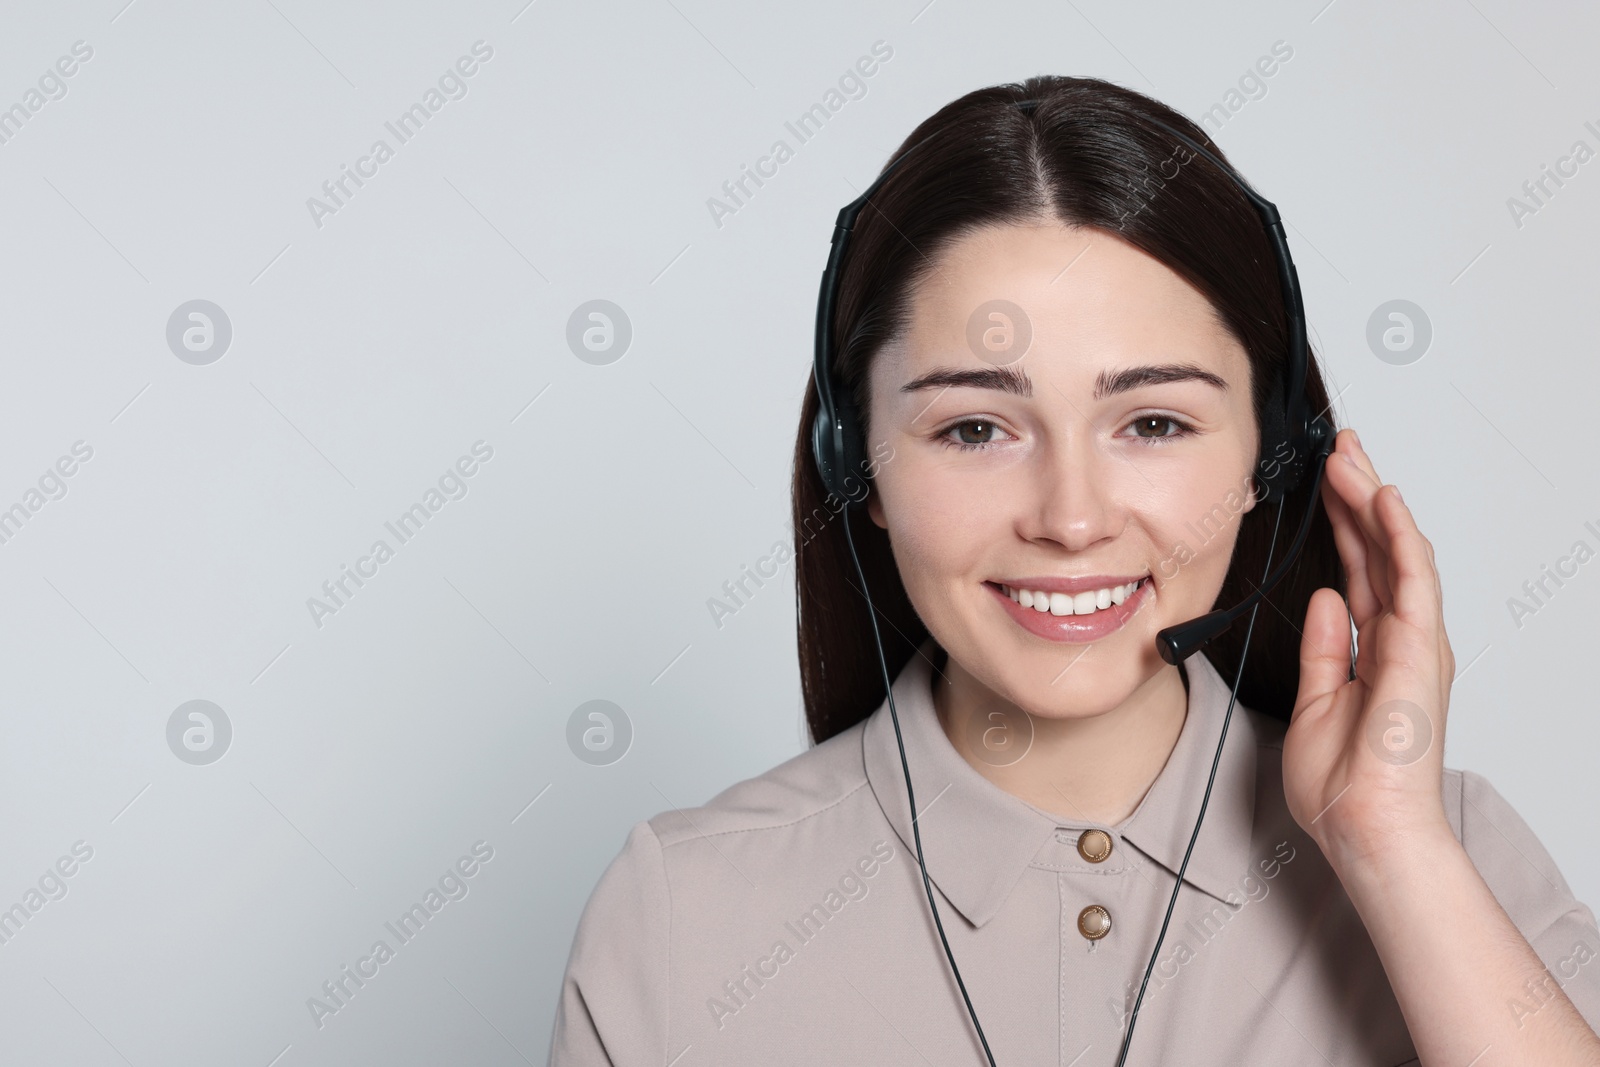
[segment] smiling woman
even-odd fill
[[[1481,775],[1443,767],[1444,725],[1454,671],[1431,546],[1350,432],[1317,425],[1330,399],[1305,341],[1292,262],[1272,238],[1275,208],[1246,194],[1201,129],[1150,98],[1092,78],[1039,77],[969,93],[920,124],[864,197],[842,213],[819,307],[818,375],[802,406],[793,491],[801,680],[813,749],[694,808],[640,821],[591,896],[574,941],[554,1028],[551,1064],[835,1063],[1146,1064],[1600,1064],[1600,968],[1580,968],[1600,950],[1600,931],[1529,827]],[[737,962],[777,953],[815,881],[893,834],[914,861],[883,868],[871,898],[842,911],[772,990]],[[1176,642],[1176,627],[1252,596],[1266,590],[1249,619],[1198,642]],[[1179,131],[1201,150],[1153,191],[1149,183]],[[1306,516],[1294,553],[1278,543],[1283,513]],[[1274,886],[1242,910],[1258,872]],[[822,510],[839,516],[814,532],[804,520]]]
[[[910,293],[906,326],[872,362],[866,440],[888,439],[897,458],[879,473],[867,506],[874,523],[888,529],[898,573],[918,617],[951,656],[941,703],[965,715],[995,696],[1070,727],[1125,705],[1124,721],[1142,718],[1133,705],[1168,707],[1164,728],[1175,738],[1184,703],[1177,671],[1159,671],[1156,631],[1210,610],[1230,564],[1234,537],[1216,538],[1170,579],[1159,572],[1189,521],[1208,512],[1250,473],[1259,443],[1251,392],[1252,367],[1244,348],[1217,323],[1204,296],[1153,256],[1090,227],[1045,221],[987,225],[946,242],[937,264]],[[1032,347],[1015,365],[967,371],[943,365],[967,326],[963,312],[1003,293],[1030,318]],[[1136,780],[1116,786],[1127,795],[1079,798],[1113,823],[1132,810]],[[1009,608],[1008,586],[1048,594],[1047,615]],[[1103,609],[1079,599],[1130,584],[1132,597]],[[1264,562],[1247,554],[1239,563],[1244,573],[1259,578]],[[1152,761],[1166,753],[1118,745],[1118,752]],[[1321,549],[1324,565],[1331,552],[1325,529]],[[1054,684],[1069,666],[1073,684]],[[1059,610],[1073,594],[1074,614]],[[1142,767],[1146,783],[1160,767]],[[1077,662],[1092,641],[1096,653]],[[1022,625],[1002,625],[1006,613]]]
[[[1162,520],[1139,531],[1164,550],[1143,560],[1137,578],[1196,539],[1179,535],[1187,523],[1203,521],[1249,478],[1258,445],[1257,426],[1275,404],[1273,389],[1286,361],[1287,321],[1272,252],[1254,211],[1225,175],[1191,162],[1151,198],[1148,177],[1173,151],[1159,130],[1130,121],[1140,110],[1188,130],[1193,125],[1137,93],[1079,86],[1041,104],[1031,119],[987,89],[952,104],[912,134],[906,145],[936,138],[881,188],[856,227],[838,301],[836,374],[861,412],[868,442],[923,443],[906,458],[933,453],[951,494],[923,502],[948,513],[930,520],[971,524],[975,513],[993,514],[985,487],[1003,470],[1033,471],[1058,506],[1093,506],[1085,494],[1052,478],[1077,475],[1104,500],[1140,502]],[[802,678],[813,735],[823,739],[869,714],[882,699],[870,617],[850,606],[858,599],[845,539],[839,531],[798,553]],[[1278,587],[1251,640],[1257,657],[1240,688],[1240,702],[1286,721],[1297,691],[1300,620],[1316,588],[1345,589],[1343,572],[1326,514],[1318,508],[1299,564]],[[1168,624],[1244,599],[1264,571],[1276,513],[1246,505],[1224,535],[1195,550],[1182,588],[1202,591],[1196,611],[1172,604]],[[914,610],[903,583],[921,576],[894,565],[905,548],[868,529],[857,540],[875,603],[883,613],[890,670],[902,667],[929,633],[922,602]],[[970,314],[1000,295],[1021,307],[1033,334],[1028,354],[1006,366],[972,350],[966,339]],[[807,513],[828,494],[811,468],[808,428],[817,404],[814,393],[806,399],[796,457],[795,513]],[[1237,667],[1245,633],[1239,627],[1212,642],[1207,654],[1226,677]],[[1009,404],[1042,428],[1016,442],[1000,415]],[[1327,412],[1330,400],[1313,361],[1305,385],[1311,412]],[[874,481],[885,492],[927,464],[899,460]],[[1153,672],[1155,628],[1146,627],[1142,666],[1121,657],[1123,671]],[[982,438],[961,439],[956,418],[988,414]],[[1285,502],[1290,515],[1303,513],[1312,486],[1305,484]],[[871,513],[880,527],[884,497],[874,493]],[[898,420],[894,432],[875,432],[885,419]],[[978,135],[985,113],[995,130]],[[806,626],[807,613],[829,625]],[[980,398],[990,408],[962,409]]]

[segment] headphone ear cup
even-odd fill
[[[819,477],[825,489],[831,494],[836,492],[834,473],[837,468],[837,457],[836,453],[833,420],[826,404],[820,404],[813,421],[812,432],[812,452]]]
[[[1283,375],[1276,375],[1266,402],[1262,417],[1260,452],[1255,470],[1259,502],[1272,503],[1280,501],[1298,484],[1299,456],[1291,439],[1285,411]]]
[[[837,468],[837,483],[834,492],[855,506],[862,505],[870,488],[866,475],[865,450],[857,408],[847,391],[842,391],[839,413],[843,441]]]
[[[835,393],[841,398],[838,416],[839,434],[835,434],[835,419],[825,405],[820,405],[812,425],[812,453],[823,486],[830,495],[844,500],[847,506],[858,506],[864,501],[870,487],[866,479],[860,426],[854,403],[844,391]]]

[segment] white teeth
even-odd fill
[[[1007,595],[1022,607],[1059,616],[1074,615],[1085,615],[1126,602],[1140,586],[1141,581],[1074,594],[1053,593],[1002,586]]]

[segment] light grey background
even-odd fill
[[[1277,40],[1294,53],[1215,133],[1237,164],[1284,212],[1341,425],[1356,425],[1385,478],[1400,485],[1437,549],[1458,665],[1446,763],[1484,772],[1533,826],[1585,902],[1600,906],[1593,643],[1600,563],[1589,563],[1519,628],[1506,602],[1600,523],[1593,355],[1600,162],[1590,162],[1518,227],[1506,202],[1581,139],[1600,149],[1594,13],[1550,2],[1282,3],[813,3],[780,7],[700,0],[319,4],[298,0],[7,3],[0,41],[0,108],[16,103],[79,40],[94,53],[0,148],[0,296],[6,368],[0,398],[0,508],[16,505],[78,440],[94,453],[0,548],[3,744],[0,773],[0,907],[11,907],[80,840],[94,853],[0,950],[4,1064],[543,1064],[563,965],[581,905],[632,824],[670,806],[690,806],[803,750],[789,569],[718,629],[705,602],[788,533],[788,467],[810,354],[816,287],[834,217],[918,121],[969,89],[1043,72],[1102,75],[1196,115],[1221,102]],[[495,851],[454,900],[319,1029],[306,1005],[479,840]],[[339,611],[315,624],[307,605],[479,441],[494,455]],[[494,54],[335,214],[314,222],[306,201],[356,160],[478,40]],[[1369,315],[1390,299],[1413,300],[1432,320],[1432,348],[1408,366],[1382,362],[1365,342]],[[615,701],[635,732],[624,759],[595,767],[567,747],[568,716],[587,700]],[[593,366],[567,347],[568,316],[594,298],[621,306],[634,334],[620,361]],[[234,334],[222,359],[197,367],[168,349],[168,316],[196,298],[222,307]],[[223,759],[193,766],[167,747],[168,717],[188,700],[214,701],[233,727]],[[784,130],[880,40],[894,54],[806,145]],[[782,138],[796,154],[720,227],[706,203]]]

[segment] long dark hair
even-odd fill
[[[910,295],[948,244],[978,226],[1048,219],[1111,233],[1161,262],[1203,293],[1249,356],[1257,426],[1287,350],[1286,312],[1274,257],[1256,210],[1229,179],[1191,152],[1174,157],[1175,140],[1145,120],[1149,116],[1187,134],[1227,161],[1203,129],[1164,105],[1134,91],[1094,78],[1042,76],[968,93],[917,126],[895,154],[920,146],[885,183],[858,219],[844,267],[835,319],[836,376],[866,420],[869,362],[908,325]],[[877,614],[892,677],[929,635],[906,595],[884,530],[825,490],[812,459],[810,432],[818,402],[813,382],[803,401],[794,459],[792,493],[801,678],[808,725],[816,744],[868,717],[885,698],[867,607],[848,552],[842,523],[849,521]],[[1240,703],[1287,722],[1298,691],[1300,632],[1312,592],[1325,585],[1345,594],[1345,576],[1325,510],[1319,499],[1301,558],[1258,610],[1249,665],[1238,690]],[[1263,574],[1278,506],[1260,504],[1242,517],[1233,557],[1216,604],[1232,605],[1253,591]],[[1201,653],[1230,681],[1237,669],[1247,623],[1242,619]],[[1310,479],[1285,500],[1274,560],[1286,553],[1306,507]],[[1327,411],[1328,396],[1313,352],[1305,384],[1312,414]],[[1016,105],[1023,100],[1038,101],[1030,114]]]

